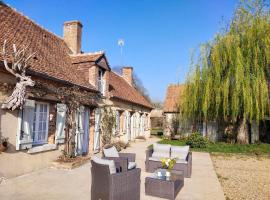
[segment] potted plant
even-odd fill
[[[164,168],[168,170],[166,173],[166,176],[169,177],[170,175],[170,173],[176,163],[176,159],[166,158],[164,158],[161,160],[162,164],[162,168]]]
[[[6,150],[8,147],[8,139],[10,138],[4,137],[1,136],[0,139],[0,152],[2,152],[6,151]]]

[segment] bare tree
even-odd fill
[[[155,101],[156,100],[152,101],[152,103],[155,109],[163,109],[163,102],[157,100]]]
[[[152,102],[148,92],[146,88],[144,86],[141,80],[137,75],[136,73],[133,73],[133,84],[132,84],[134,88],[142,94],[144,98],[148,100],[150,102]],[[120,66],[116,66],[113,68],[113,72],[114,71],[118,74],[122,75],[122,67]]]
[[[25,101],[26,95],[26,87],[29,86],[34,86],[35,82],[32,80],[30,76],[26,76],[26,70],[28,66],[28,61],[36,54],[34,53],[33,53],[27,56],[27,51],[28,47],[24,47],[18,51],[15,44],[13,44],[12,64],[11,66],[8,64],[6,52],[6,39],[4,42],[2,54],[3,55],[4,65],[6,70],[17,78],[17,82],[15,87],[11,95],[5,101],[2,105],[2,109],[9,109],[14,110],[18,108],[20,108],[21,109]]]

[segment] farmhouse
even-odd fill
[[[172,84],[168,86],[164,103],[163,113],[165,117],[164,118],[164,134],[167,135],[175,134],[179,133],[181,128],[179,120],[180,108],[180,103],[183,93],[184,89],[184,85],[178,84]]]
[[[7,5],[0,3],[0,47],[5,46],[5,54],[0,54],[0,104],[3,108],[19,80],[15,75],[18,71],[12,71],[15,47],[18,51],[25,48],[25,54],[36,53],[28,62],[25,77],[30,77],[34,84],[26,87],[26,100],[21,109],[0,109],[0,137],[8,138],[9,146],[6,152],[0,153],[0,173],[7,177],[14,177],[47,166],[60,155],[67,140],[67,124],[68,118],[67,113],[71,112],[70,106],[65,103],[67,98],[74,103],[79,99],[80,105],[75,108],[74,119],[71,123],[76,125],[75,150],[75,156],[91,154],[99,150],[101,146],[100,128],[102,107],[106,106],[112,106],[115,112],[117,122],[116,135],[127,142],[133,140],[136,136],[148,134],[150,124],[148,119],[152,106],[132,85],[132,67],[123,68],[123,76],[112,72],[104,52],[84,53],[81,48],[82,32],[82,24],[78,21],[64,22],[64,34],[62,38],[48,31]]]

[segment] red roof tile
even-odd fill
[[[71,55],[71,59],[73,64],[87,62],[95,62],[104,55],[104,52],[100,51],[102,52],[92,53],[87,53],[83,54]]]
[[[35,23],[26,17],[9,7],[3,4],[0,4],[0,47],[2,48],[4,40],[7,40],[7,54],[11,55],[12,51],[12,45],[15,44],[19,48],[23,46],[29,46],[29,53],[36,52],[36,59],[32,59],[29,63],[30,66],[29,69],[40,74],[43,74],[56,79],[61,80],[96,91],[96,89],[91,85],[90,85],[81,72],[73,69],[71,60],[70,55],[72,52],[67,46],[63,39],[46,30]],[[0,55],[0,61],[3,60],[2,55]]]
[[[182,94],[183,96],[184,86],[185,88],[184,84],[178,84],[176,85],[169,85],[167,89],[166,99],[165,100],[164,105],[163,112],[179,112],[179,104],[181,100]]]
[[[111,71],[109,75],[109,94],[111,98],[117,98],[121,100],[127,101],[136,104],[141,105],[148,108],[152,108],[153,107],[150,102],[145,99],[142,95],[142,94],[129,84],[119,75],[114,72]]]

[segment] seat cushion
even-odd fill
[[[92,161],[98,164],[107,165],[109,168],[110,174],[112,174],[116,173],[116,169],[115,162],[112,160],[108,160],[100,158],[96,156],[92,156]]]
[[[119,154],[115,146],[113,146],[109,148],[103,150],[103,152],[106,158],[107,157],[119,157]]]
[[[184,159],[176,159],[176,163],[179,164],[187,164],[187,161]]]
[[[128,165],[128,170],[136,168],[136,163],[134,162],[129,162]]]
[[[171,145],[163,144],[154,143],[153,148],[153,152],[152,157],[159,158],[170,158],[170,151]]]
[[[182,160],[186,160],[186,158],[188,154],[189,150],[189,146],[171,146],[171,158],[181,159]]]
[[[149,160],[153,161],[157,161],[161,162],[161,158],[153,157],[149,157]]]

